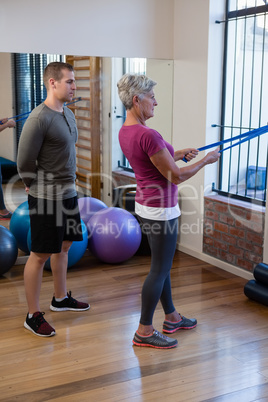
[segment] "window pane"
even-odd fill
[[[125,66],[124,71],[124,73],[136,74],[140,74],[145,75],[146,73],[146,58],[127,58],[123,61],[125,61],[124,66]],[[132,168],[124,154],[122,154],[122,165],[119,161],[118,166],[123,168],[132,170]]]
[[[268,2],[253,0],[234,0],[229,2],[229,11],[253,7],[251,15],[240,13],[238,18],[234,18],[233,14],[228,23],[225,68],[226,80],[223,110],[223,120],[222,139],[228,139],[247,132],[253,129],[267,125],[268,93],[268,80],[266,72],[268,68],[268,16],[261,8],[261,13],[255,7],[262,6]],[[267,160],[268,156],[267,149],[268,142],[267,134],[258,137],[234,147],[230,150],[223,152],[221,160],[220,190],[224,192],[245,198],[257,200],[264,202],[266,198],[266,178],[263,172],[267,173]],[[253,172],[253,186],[249,184],[249,172]],[[262,184],[258,185],[259,175],[261,175]]]
[[[241,9],[245,9],[253,7],[262,6],[268,3],[268,1],[266,0],[230,0],[229,3],[229,11],[239,10]]]

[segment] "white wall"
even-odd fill
[[[86,55],[108,57],[128,57],[173,58],[173,14],[174,0],[124,0],[80,0],[76,2],[72,0],[47,0],[43,2],[34,0],[2,0],[0,7],[0,52],[20,52],[65,54]]]
[[[208,36],[209,14],[209,0],[189,2],[181,0],[176,0],[175,5],[174,54],[174,109],[173,132],[173,144],[175,149],[181,149],[189,147],[199,147],[206,144],[206,109],[207,87],[208,63]],[[204,182],[204,170],[201,170],[197,175],[179,186],[179,200],[182,213],[181,219],[180,242],[180,247],[198,252],[202,251],[203,190]],[[184,166],[184,162],[180,162],[180,166]],[[198,157],[204,157],[203,153]]]
[[[148,120],[147,125],[152,128],[153,128],[159,132],[167,142],[172,143],[173,123],[173,99],[174,77],[174,65],[173,60],[148,59],[146,67],[146,75],[158,83],[154,88],[155,97],[158,105],[155,109],[155,113],[153,119]]]
[[[14,116],[13,99],[12,80],[11,55],[8,53],[0,53],[0,86],[1,90],[0,93],[0,119]],[[15,161],[15,130],[12,128],[8,128],[0,133],[0,156]]]

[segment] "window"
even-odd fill
[[[14,79],[15,95],[16,115],[21,115],[18,119],[16,124],[17,144],[25,121],[29,114],[29,112],[45,100],[46,96],[46,90],[43,84],[43,71],[47,64],[53,61],[63,61],[63,56],[43,54],[27,54],[17,53],[13,55],[13,65]]]
[[[226,0],[225,38],[224,70],[222,104],[221,139],[227,139],[268,124],[268,78],[267,74],[268,68],[268,0]],[[267,153],[268,135],[264,134],[222,153],[219,182],[219,189],[213,189],[220,193],[259,204],[265,205],[266,197],[266,186],[268,151]]]
[[[123,60],[123,74],[129,73],[132,74],[140,74],[145,75],[146,73],[146,59],[144,58],[127,58]],[[133,172],[133,170],[124,154],[122,154],[122,162],[118,160],[118,167],[122,168],[125,170]],[[126,112],[124,107],[124,112],[123,121],[125,121],[125,117]]]

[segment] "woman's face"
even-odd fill
[[[139,98],[140,108],[140,112],[143,119],[146,120],[154,116],[154,107],[158,105],[156,100],[155,97],[154,92],[152,89],[151,91],[145,94],[144,94],[142,98]]]

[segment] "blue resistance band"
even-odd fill
[[[238,135],[234,137],[217,142],[198,148],[198,151],[201,151],[209,149],[213,147],[216,147],[232,141],[239,140],[241,140],[236,143],[231,145],[230,146],[220,150],[219,153],[221,153],[225,151],[252,139],[261,135],[268,132],[268,125],[261,127],[247,132],[243,134]],[[188,162],[186,158],[184,156],[183,161],[187,163]]]
[[[27,119],[28,115],[32,112],[30,111],[28,112],[27,112],[11,117],[10,117],[6,120],[16,119],[15,122],[18,122],[22,120]],[[63,105],[68,106],[72,104],[82,100],[82,99],[83,98],[79,97],[77,98],[76,98],[72,101],[66,104]],[[2,122],[2,121],[0,121],[0,125],[4,124]],[[15,118],[20,118],[18,119]]]

